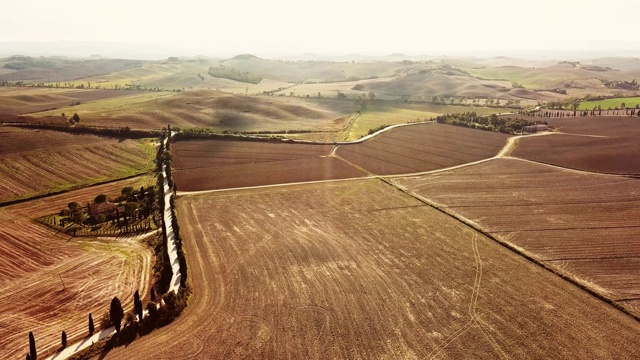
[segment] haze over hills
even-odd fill
[[[306,53],[287,51],[249,51],[254,55],[263,58],[293,61],[333,61],[337,62],[348,61],[383,61],[422,60],[447,57],[481,59],[498,57],[517,58],[532,60],[573,60],[603,58],[627,58],[640,57],[640,41],[621,43],[617,48],[586,48],[582,50],[550,49],[541,48],[534,51],[530,49],[510,49],[497,47],[488,47],[482,50],[474,49],[461,49],[421,51],[409,48],[402,52],[387,52],[383,50],[363,52],[343,52],[331,51]],[[0,41],[0,58],[14,55],[88,57],[99,55],[105,58],[114,58],[144,60],[160,60],[171,56],[217,58],[231,58],[239,52],[206,45],[196,47],[186,45],[118,42],[114,41]]]

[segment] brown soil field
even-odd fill
[[[545,358],[564,359],[587,358],[635,358],[640,356],[637,340],[640,324],[634,319],[451,218],[377,179],[222,192],[178,198],[177,202],[194,293],[188,308],[174,323],[123,348],[115,348],[105,358],[131,358],[139,354],[158,359],[209,358],[213,359],[278,358],[333,359],[338,358],[444,358]]]
[[[410,126],[397,128],[384,133],[370,140],[358,144],[340,145],[337,151],[338,156],[372,173],[380,175],[386,175],[427,171],[454,166],[495,156],[506,143],[508,135],[504,134],[433,123]]]
[[[516,148],[510,155],[527,159],[570,168],[596,172],[622,174],[640,174],[640,141],[640,119],[627,117],[586,117],[582,118],[547,119],[549,125],[556,127],[564,134],[525,138],[520,139]]]
[[[0,175],[3,180],[0,184],[0,203],[96,183],[152,170],[155,151],[151,140],[126,140],[86,135],[76,135],[52,131],[23,129],[3,126],[0,130],[0,136],[4,139],[0,144]]]
[[[378,175],[400,174],[441,169],[487,158],[496,155],[506,142],[507,135],[445,125],[430,123],[392,129],[362,143],[341,145],[332,153],[332,145],[298,144],[213,140],[177,141],[172,150],[176,182],[180,191],[192,191],[218,189],[349,178],[365,176],[367,172]]]
[[[622,137],[639,132],[638,125],[640,121],[637,117],[623,116],[587,116],[585,117],[551,118],[541,118],[545,121],[552,127],[563,133],[571,134],[590,135],[612,137]],[[539,117],[531,117],[523,116],[522,118],[533,120],[542,120]]]
[[[640,151],[640,130],[637,135],[630,135],[623,137],[587,137],[583,136],[559,134],[551,136],[539,136],[519,139],[516,149],[510,154],[513,156],[540,162],[571,168],[595,172],[619,174],[640,174]]]
[[[626,308],[639,317],[640,309],[637,304],[640,299],[640,244],[637,240],[637,233],[640,226],[640,180],[620,176],[593,174],[556,168],[521,160],[505,158],[438,174],[395,179],[396,183],[444,207],[449,211],[471,220],[500,239],[513,245],[533,257]]]
[[[144,177],[88,188],[24,203],[0,208],[0,269],[0,358],[7,359],[23,358],[28,351],[28,333],[33,330],[39,355],[50,354],[60,347],[60,333],[65,330],[71,344],[87,335],[87,317],[91,311],[97,328],[113,296],[118,296],[126,308],[132,308],[133,294],[138,288],[143,296],[147,293],[150,268],[151,252],[138,240],[130,238],[72,238],[37,223],[32,219],[60,211],[71,201],[86,203],[102,192],[110,196],[118,196],[122,187],[148,185],[154,180]]]
[[[192,191],[255,186],[299,182],[362,177],[364,173],[337,158],[329,156],[333,146],[329,145],[295,144],[215,140],[177,141],[172,147],[173,154],[174,174],[178,189],[182,191]]]
[[[86,102],[118,97],[129,96],[140,92],[132,91],[121,91],[96,89],[92,90],[48,89],[32,88],[11,88],[10,90],[0,91],[0,115],[16,115],[32,113],[36,113],[42,111],[67,107],[76,102]],[[67,118],[71,116],[73,112],[65,114]]]

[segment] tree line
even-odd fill
[[[436,117],[435,120],[439,123],[478,129],[486,131],[491,131],[512,134],[522,131],[523,127],[538,124],[546,124],[546,121],[532,121],[519,118],[503,117],[499,117],[495,114],[489,115],[479,115],[474,112],[466,112],[464,113],[458,113],[441,115]]]
[[[106,349],[128,344],[139,336],[143,336],[151,332],[155,329],[167,325],[180,315],[187,305],[191,292],[186,283],[187,275],[187,268],[185,255],[182,246],[182,240],[172,198],[171,205],[173,216],[173,226],[175,234],[182,281],[177,293],[168,291],[172,274],[168,253],[166,227],[163,226],[163,234],[149,241],[149,245],[153,248],[156,256],[156,261],[153,268],[153,284],[149,291],[149,301],[144,305],[138,290],[133,295],[133,309],[125,313],[120,299],[116,296],[110,302],[109,308],[100,321],[100,328],[105,329],[113,325],[117,333],[101,344],[96,344],[84,350],[82,354],[74,356],[81,358],[88,358],[96,356]],[[163,187],[164,179],[160,171],[165,161],[165,150],[162,144],[168,133],[164,132],[160,138],[160,144],[156,156],[156,169],[158,173],[157,186],[162,190],[153,192],[164,210],[164,192]],[[37,349],[34,333],[29,332],[29,352],[26,359],[37,360]],[[96,330],[93,315],[89,312],[87,327],[87,337],[92,336]],[[61,350],[67,346],[67,333],[63,330],[61,334]],[[99,194],[96,200],[102,201],[104,196]],[[122,190],[128,193],[130,189]]]

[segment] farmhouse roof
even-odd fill
[[[117,204],[111,203],[105,202],[107,203],[90,204],[89,207],[90,216],[94,218],[101,214],[107,216],[111,216],[115,214],[117,208]]]

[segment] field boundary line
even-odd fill
[[[519,157],[513,156],[505,156],[502,158],[512,159],[546,166],[561,170],[583,174],[597,175],[618,177],[622,177],[634,179],[640,179],[640,174],[624,174],[610,173],[604,172],[590,171],[561,166],[541,161],[531,160]]]
[[[542,260],[537,258],[532,254],[512,244],[493,235],[489,230],[485,229],[480,225],[467,218],[452,211],[445,206],[432,201],[413,192],[408,189],[394,183],[393,179],[389,180],[380,178],[382,181],[421,202],[459,221],[516,254],[521,256],[532,263],[546,270],[600,300],[608,304],[637,321],[640,322],[640,315],[634,314],[615,300],[600,293],[575,279],[571,274],[565,274],[555,267],[547,264]]]

